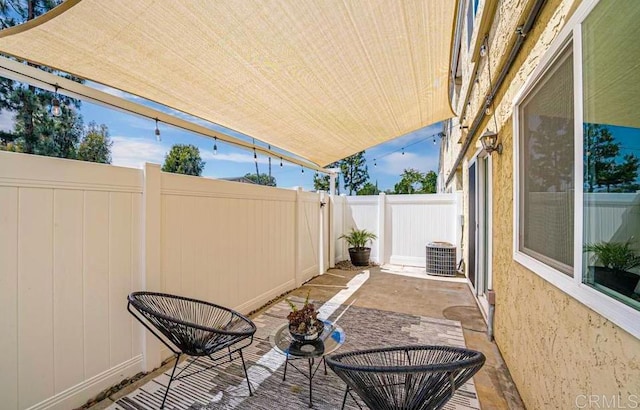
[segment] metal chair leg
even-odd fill
[[[244,371],[248,386],[250,396],[254,396],[253,395],[249,378],[246,366],[243,355],[242,349],[241,348],[238,352],[242,361]]]
[[[309,377],[308,375],[309,383],[309,408],[313,408],[312,399],[313,395],[312,394],[312,388],[313,388],[312,384],[313,374],[314,358],[310,358],[308,359],[309,369]]]
[[[163,409],[166,400],[169,392],[170,386],[174,376],[181,354],[177,354],[175,363],[172,371],[171,376],[166,389],[161,406],[160,408]]]
[[[345,390],[345,393],[343,398],[341,410],[344,410],[346,403],[347,398],[349,391],[349,386],[347,386]]]
[[[284,368],[283,381],[286,381],[286,377],[288,364],[289,358],[288,351],[286,354],[285,366]]]

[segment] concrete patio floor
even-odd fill
[[[524,407],[496,345],[488,339],[486,332],[486,323],[464,278],[457,279],[430,277],[415,268],[385,267],[368,268],[371,276],[345,303],[356,306],[443,319],[455,320],[461,322],[467,347],[483,352],[488,359],[480,372],[474,376],[474,382],[482,409],[520,409]],[[287,295],[304,297],[311,288],[311,298],[315,300],[328,300],[345,287],[344,285],[361,271],[350,271],[331,269],[325,274],[315,278]],[[173,363],[171,362],[133,384],[113,394],[89,408],[95,410],[107,408],[116,400],[126,395],[155,377]],[[265,306],[251,316],[257,316],[269,306]]]

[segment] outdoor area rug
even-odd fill
[[[271,346],[270,336],[283,324],[290,309],[284,301],[274,305],[253,320],[257,327],[253,344],[243,351],[254,393],[250,398],[240,359],[230,363],[172,383],[165,409],[301,409],[308,408],[309,393],[307,379],[292,368],[288,368],[286,381],[282,381],[285,356]],[[337,321],[337,325],[343,328],[346,336],[345,343],[335,353],[388,346],[418,344],[435,344],[465,347],[464,339],[460,322],[343,305],[329,306],[325,304],[320,310],[321,317]],[[163,374],[122,398],[107,409],[111,410],[135,410],[159,408],[171,370]],[[313,404],[315,409],[340,409],[346,385],[329,368],[326,376],[321,366],[313,379]],[[447,404],[444,409],[480,409],[472,379],[465,384]],[[359,409],[358,404],[349,396],[346,409]],[[303,370],[307,367],[306,360],[294,363]],[[188,365],[186,361],[180,364],[179,368]],[[329,313],[328,317],[322,315],[323,310]],[[302,300],[292,298],[301,304]],[[367,408],[361,401],[362,408]]]

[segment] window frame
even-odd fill
[[[541,58],[540,62],[522,86],[513,101],[513,141],[514,145],[513,162],[513,187],[514,191],[513,212],[513,259],[518,263],[558,288],[565,293],[614,323],[637,338],[640,338],[640,311],[633,308],[583,283],[583,207],[584,193],[583,178],[583,121],[582,32],[582,24],[600,0],[584,0]],[[575,180],[574,203],[574,256],[573,277],[533,257],[520,251],[520,232],[521,172],[520,168],[521,130],[520,110],[523,103],[530,97],[533,90],[540,82],[545,74],[555,69],[559,58],[567,48],[572,46],[574,93],[574,176]]]
[[[544,70],[541,71],[537,79],[531,86],[527,94],[523,96],[519,103],[517,108],[514,108],[514,114],[517,109],[517,119],[519,125],[523,122],[520,120],[522,107],[529,102],[540,92],[540,88],[546,84],[557,71],[564,62],[571,59],[572,67],[575,63],[573,53],[574,53],[572,39],[570,38],[560,44],[561,45],[550,60]],[[548,266],[554,270],[570,277],[574,275],[575,261],[574,266],[564,265],[563,263],[529,248],[527,252],[520,251],[520,229],[524,215],[519,215],[517,236],[518,244],[517,250],[519,254],[523,254]],[[521,128],[518,126],[517,138],[519,147],[521,143]],[[517,174],[518,180],[518,184],[522,184],[523,180],[523,176],[521,172]],[[518,197],[518,213],[520,209],[520,191]],[[575,124],[575,100],[574,102],[574,126]],[[575,78],[575,67],[572,74]],[[565,55],[570,52],[569,56]],[[538,257],[534,256],[537,253]]]

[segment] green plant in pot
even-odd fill
[[[322,333],[324,328],[324,323],[317,318],[318,313],[312,303],[309,303],[310,290],[309,290],[302,308],[298,308],[291,300],[285,299],[291,308],[291,312],[288,314],[287,318],[289,322],[289,331],[294,339],[301,342],[316,340]]]
[[[350,247],[349,252],[351,263],[356,266],[369,266],[369,261],[371,248],[366,246],[369,242],[378,238],[375,234],[364,229],[357,229],[353,228],[349,234],[344,234],[339,237],[341,239],[345,239]]]
[[[592,252],[591,261],[598,266],[589,266],[591,276],[596,283],[611,289],[628,297],[633,297],[640,278],[640,276],[629,271],[640,266],[640,256],[631,248],[631,240],[624,242],[602,242],[586,244],[583,248],[583,252]]]

